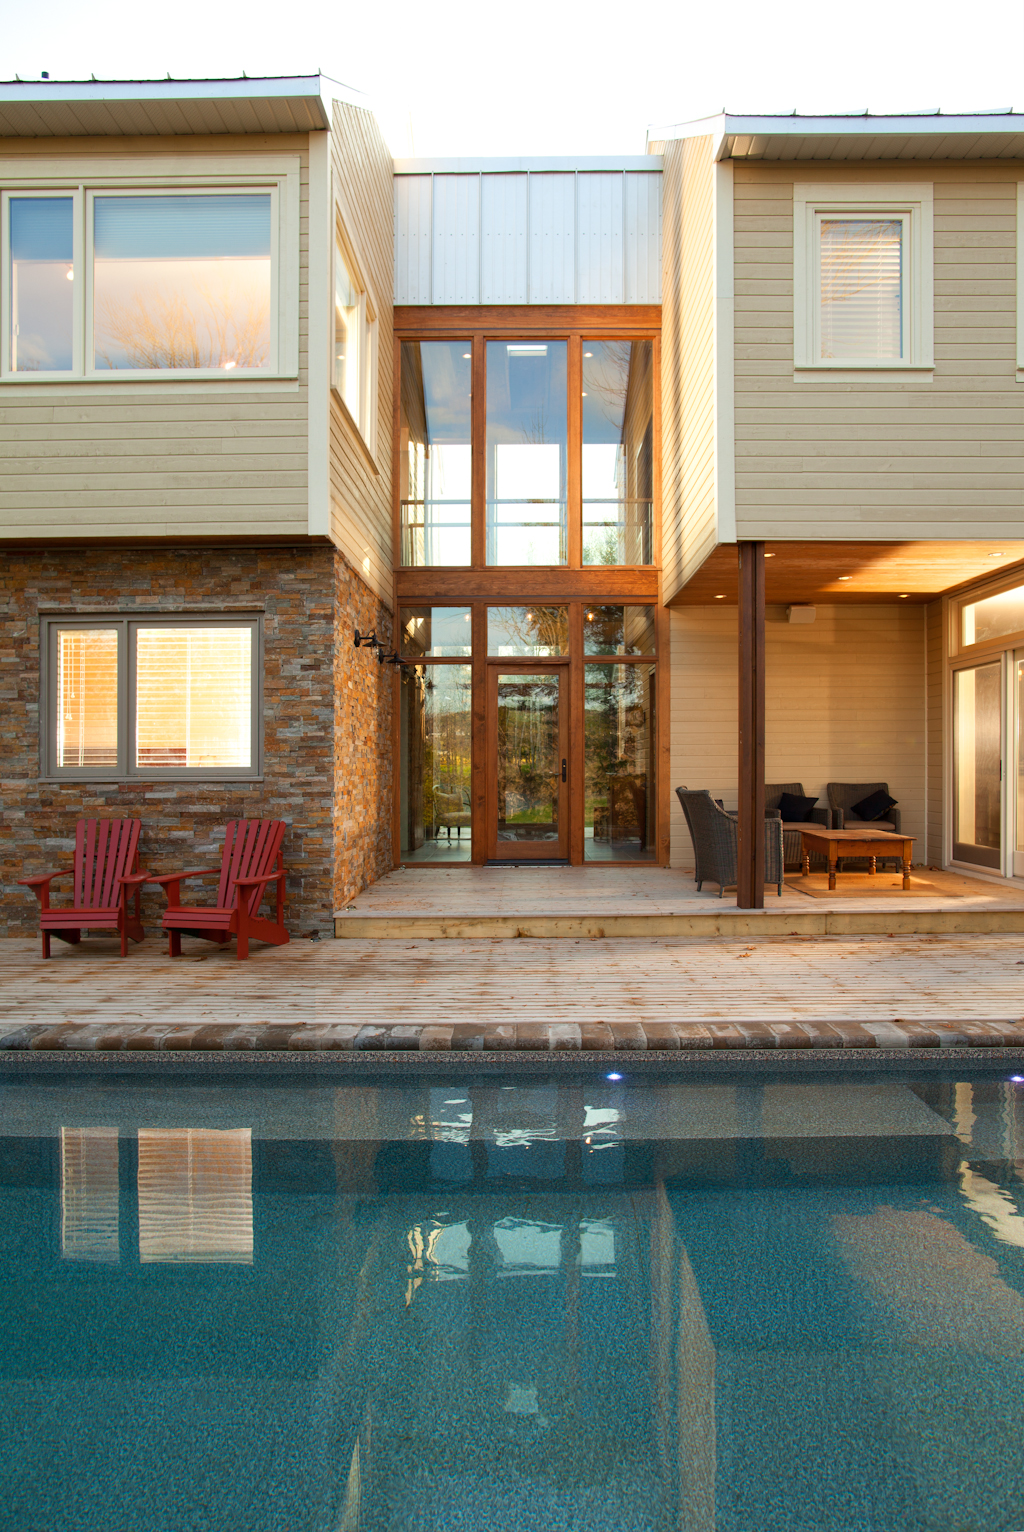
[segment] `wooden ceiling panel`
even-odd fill
[[[920,603],[980,578],[1020,565],[1024,579],[1024,541],[871,543],[851,542],[770,542],[766,544],[766,600],[769,604],[874,602],[901,598]],[[720,545],[683,589],[668,604],[672,606],[710,605],[717,601],[736,606],[738,598],[736,545]]]

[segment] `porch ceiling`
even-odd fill
[[[880,543],[860,542],[766,542],[766,601],[770,604],[810,603],[845,604],[900,599],[921,603],[978,578],[1004,572],[1008,568],[1019,567],[1024,578],[1024,542],[1007,540]],[[672,606],[738,604],[738,591],[736,546],[723,543],[712,553],[685,587],[668,603]]]

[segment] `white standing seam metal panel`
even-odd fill
[[[428,175],[395,177],[395,303],[421,305],[431,303],[431,259],[432,177]]]
[[[626,172],[624,176],[625,194],[625,303],[661,303],[661,258],[662,176],[660,172]]]
[[[571,304],[576,301],[575,282],[576,251],[575,246],[575,221],[576,177],[573,173],[544,173],[530,175],[529,217],[530,221],[530,251],[529,302],[544,304]]]
[[[532,169],[528,166],[490,171],[470,168],[395,175],[395,303],[400,304],[659,304],[661,297],[661,169]]]
[[[433,256],[432,301],[437,304],[477,304],[479,300],[479,280],[480,176],[473,174],[433,176]]]
[[[486,174],[481,176],[481,201],[480,302],[486,304],[525,304],[529,302],[528,257],[528,175],[524,173]]]
[[[577,178],[577,247],[576,302],[590,304],[622,303],[624,299],[623,230],[623,172],[581,173]]]

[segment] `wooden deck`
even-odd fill
[[[1016,937],[998,936],[733,940],[683,938],[294,942],[283,948],[255,946],[249,962],[185,937],[183,958],[169,960],[163,943],[150,938],[122,961],[111,938],[86,939],[77,948],[58,946],[50,962],[40,960],[36,941],[0,942],[0,1052],[45,1049],[223,1049],[476,1051],[938,1048],[1024,1047],[1024,949]]]
[[[457,940],[525,936],[539,938],[715,936],[750,938],[782,936],[1024,933],[1024,891],[1003,883],[920,868],[914,869],[910,891],[903,892],[901,876],[894,871],[840,873],[835,893],[827,890],[827,873],[787,876],[782,896],[766,889],[764,910],[737,910],[734,892],[719,899],[716,884],[697,892],[691,872],[675,869],[595,867],[401,868],[368,887],[334,919],[336,936],[358,940],[444,938]]]

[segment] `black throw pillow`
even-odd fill
[[[800,823],[808,821],[812,810],[817,803],[817,799],[813,797],[803,797],[786,792],[781,795],[778,807],[783,822]]]
[[[851,813],[866,821],[872,821],[884,818],[890,809],[896,806],[898,801],[893,798],[883,790],[879,789],[851,807]]]

